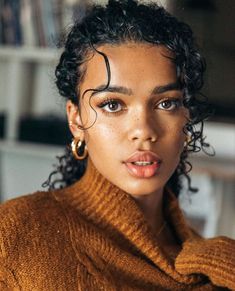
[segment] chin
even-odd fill
[[[127,189],[123,189],[125,192],[131,195],[136,196],[146,196],[150,195],[154,193],[156,194],[157,193],[162,192],[162,190],[164,186],[159,186],[159,185],[155,187],[139,187],[139,186],[132,188],[134,187]]]

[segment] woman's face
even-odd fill
[[[111,73],[109,89],[101,92],[88,91],[80,101],[81,111],[76,111],[77,107],[68,100],[67,107],[68,119],[76,124],[70,127],[74,136],[85,140],[91,160],[100,173],[111,182],[131,195],[136,196],[151,194],[162,191],[164,186],[177,167],[185,139],[183,128],[187,120],[188,112],[182,105],[182,92],[177,82],[176,69],[174,64],[170,58],[170,52],[164,47],[145,44],[134,44],[129,43],[113,46],[107,45],[97,48],[108,57]],[[104,59],[100,54],[94,53],[87,63],[86,73],[80,87],[81,96],[88,89],[95,89],[106,85],[108,80],[107,70]],[[137,171],[141,175],[135,175],[129,170],[125,162],[135,151],[153,151],[161,160],[161,165],[154,169],[149,166],[134,166],[133,172]],[[75,125],[81,125],[88,129],[82,131]]]

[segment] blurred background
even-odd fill
[[[60,55],[60,50],[56,48],[62,32],[69,29],[73,20],[83,16],[87,7],[93,1],[75,0],[0,0],[0,200],[2,201],[41,189],[41,185],[48,177],[57,161],[56,156],[61,155],[66,143],[71,142],[65,116],[65,102],[59,95],[54,84],[54,71]],[[163,0],[157,1],[182,20],[190,24],[195,33],[200,48],[207,61],[207,71],[205,87],[203,91],[215,108],[215,115],[205,123],[205,133],[207,140],[213,147],[216,153],[215,157],[210,157],[202,153],[194,154],[190,158],[193,168],[191,173],[192,185],[199,188],[199,193],[191,195],[184,191],[179,200],[189,222],[205,237],[211,237],[217,235],[225,235],[235,238],[235,25],[234,21],[235,9],[235,0]],[[102,4],[106,1],[95,1]]]

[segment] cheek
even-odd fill
[[[179,131],[175,133],[175,138],[177,146],[178,151],[181,153],[183,149],[184,145],[185,137],[186,137],[183,131],[183,127],[181,127]]]
[[[179,156],[183,150],[185,138],[186,138],[185,134],[183,131],[184,124],[183,124],[180,122],[174,125],[170,126],[167,127],[165,133],[167,137],[166,140],[166,144],[167,142],[166,148],[171,149],[171,152],[175,154],[177,156]]]
[[[185,135],[183,132],[181,135],[178,135],[177,143],[176,147],[177,151],[176,153],[177,161],[177,165],[180,161],[180,157],[184,149]]]
[[[105,124],[99,124],[97,120],[96,122],[91,128],[87,130],[85,137],[85,138],[87,145],[89,151],[90,149],[93,153],[95,151],[104,152],[104,153],[111,150],[114,150],[119,144],[121,132],[118,128],[113,125]]]

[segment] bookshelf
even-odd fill
[[[52,164],[56,162],[55,156],[63,152],[64,146],[45,144],[19,140],[19,125],[23,117],[28,116],[34,118],[55,117],[65,121],[65,102],[58,93],[54,81],[54,71],[60,55],[60,50],[55,48],[62,33],[69,29],[74,17],[77,19],[83,16],[86,8],[92,1],[50,0],[14,0],[10,1],[0,1],[0,114],[4,116],[4,135],[0,140],[0,199],[5,200],[21,194],[37,190],[47,178],[52,169]],[[96,1],[100,4],[106,1]]]
[[[7,118],[6,117],[5,135],[7,140],[14,140],[17,138],[18,124],[20,115],[29,113],[37,115],[48,112],[52,112],[61,116],[62,116],[62,99],[57,93],[53,83],[53,71],[58,60],[60,52],[59,50],[44,48],[32,48],[22,47],[18,48],[5,46],[7,47],[0,47],[0,95],[1,97],[0,110],[6,112]]]
[[[50,48],[31,47],[21,46],[23,47],[5,46],[0,46],[0,56],[1,60],[5,59],[9,60],[20,61],[26,62],[24,61],[32,61],[37,63],[46,62],[53,62],[58,59],[57,58],[59,55],[60,51]]]
[[[5,113],[5,133],[4,138],[0,140],[0,200],[6,200],[24,194],[33,192],[37,190],[42,189],[41,185],[47,178],[52,169],[52,165],[56,163],[56,156],[63,154],[63,147],[58,145],[42,144],[18,141],[19,129],[19,121],[22,116],[30,114],[33,116],[39,116],[45,114],[53,114],[57,116],[64,117],[65,113],[64,108],[65,103],[57,92],[53,82],[53,71],[58,60],[60,51],[55,49],[49,48],[24,47],[0,46],[0,111]]]
[[[47,48],[28,48],[0,47],[0,60],[1,68],[0,66],[1,87],[0,92],[1,100],[0,109],[6,113],[7,119],[6,117],[5,135],[7,140],[14,140],[17,138],[18,122],[21,114],[32,113],[38,114],[44,110],[49,112],[52,106],[51,103],[58,104],[57,100],[51,100],[48,108],[34,108],[38,105],[42,104],[45,100],[39,100],[44,99],[50,94],[51,98],[56,97],[61,98],[55,94],[51,80],[46,80],[54,67],[55,63],[59,56],[59,51]],[[13,80],[14,84],[9,80]]]

